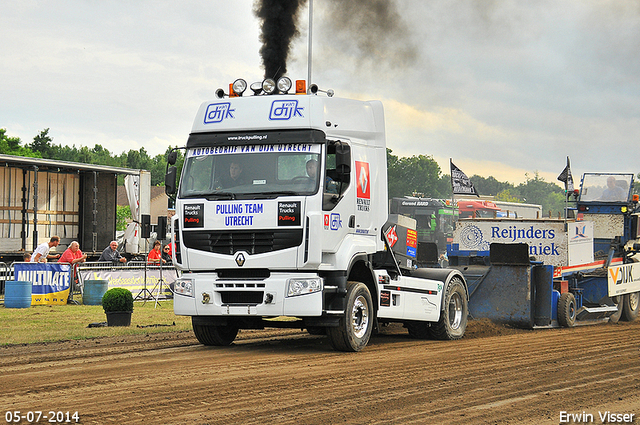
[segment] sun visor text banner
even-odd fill
[[[71,277],[71,268],[69,264],[42,263],[14,263],[14,275],[16,281],[28,281],[32,283],[32,305],[62,305],[66,304],[69,296]]]

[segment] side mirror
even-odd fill
[[[173,166],[168,168],[165,177],[165,191],[167,195],[172,195],[176,193],[176,185],[177,167]]]
[[[345,182],[349,182],[351,160],[350,150],[350,146],[346,143],[338,142],[335,147],[336,151],[336,170],[338,174],[340,181]]]
[[[169,153],[167,160],[168,164],[171,165],[175,165],[175,164],[177,160],[177,151],[173,150]]]

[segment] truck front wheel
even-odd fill
[[[438,323],[433,323],[429,330],[433,339],[446,340],[453,340],[463,338],[466,329],[468,317],[468,302],[465,288],[460,278],[454,277],[449,283],[445,291],[443,302],[443,306]]]
[[[239,330],[237,326],[228,324],[224,326],[214,325],[195,324],[192,317],[192,325],[195,336],[200,343],[207,346],[229,346],[235,339]]]
[[[347,299],[345,312],[340,320],[338,327],[327,327],[327,334],[333,348],[339,351],[343,351],[356,352],[362,350],[367,344],[370,338],[374,323],[372,298],[369,290],[363,283],[357,282],[347,282]]]
[[[573,327],[575,323],[576,317],[576,302],[575,297],[571,292],[567,292],[562,294],[558,302],[558,306],[557,317],[560,326],[565,327]]]
[[[635,320],[638,316],[640,302],[640,292],[625,294],[622,302],[623,306],[622,315],[622,319],[630,322]]]

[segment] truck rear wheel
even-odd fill
[[[638,316],[640,300],[640,292],[636,292],[623,295],[622,307],[623,305],[622,314],[622,319],[630,322],[635,320]]]
[[[228,346],[234,341],[238,333],[238,327],[234,325],[228,325],[224,326],[212,325],[194,324],[192,318],[192,325],[195,336],[200,343],[207,346]]]
[[[444,294],[443,305],[439,321],[432,324],[429,328],[430,334],[434,339],[445,340],[453,340],[463,338],[466,329],[468,317],[468,302],[465,287],[460,278],[454,277],[448,284]]]
[[[557,315],[558,323],[563,327],[573,327],[575,323],[576,317],[576,301],[574,296],[571,292],[567,292],[562,294],[558,302],[558,308]]]
[[[362,350],[368,343],[372,332],[374,321],[373,313],[374,315],[372,298],[369,290],[363,283],[357,282],[347,282],[346,306],[345,313],[340,319],[338,327],[328,327],[326,330],[331,344],[335,350],[342,351],[356,352]]]
[[[609,317],[609,322],[612,323],[617,323],[620,319],[622,314],[623,308],[623,296],[617,296],[611,298],[613,302],[617,307],[618,310],[613,314]]]
[[[404,324],[407,329],[409,334],[412,338],[421,339],[430,339],[432,335],[430,331],[430,323],[426,322],[408,322]]]

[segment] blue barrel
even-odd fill
[[[83,305],[102,305],[102,298],[105,293],[108,289],[108,280],[85,280],[83,284],[84,287],[83,292]]]
[[[28,281],[5,281],[5,296],[4,300],[5,308],[28,308],[31,306],[32,296],[32,283]]]

